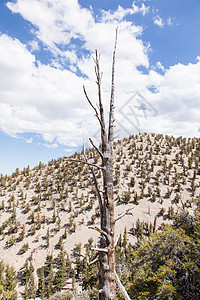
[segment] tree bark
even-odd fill
[[[116,50],[117,36],[117,29],[116,33],[115,44],[113,53],[112,76],[111,88],[110,109],[109,118],[108,137],[105,130],[101,130],[102,152],[103,156],[102,160],[103,174],[103,213],[101,217],[101,229],[108,234],[109,240],[102,233],[100,240],[100,248],[107,248],[109,253],[99,253],[100,264],[99,279],[99,300],[116,300],[116,291],[115,268],[115,228],[114,209],[113,186],[113,151],[114,129],[114,83],[115,61]],[[101,102],[100,105],[100,115],[103,114],[103,107]],[[99,75],[99,69],[97,69],[97,79]],[[100,90],[100,85],[98,84]],[[104,115],[102,119],[104,120]]]
[[[124,295],[125,295],[123,286],[115,272],[115,226],[116,220],[114,217],[114,208],[113,185],[113,152],[114,130],[114,98],[115,86],[114,82],[115,68],[115,62],[117,39],[117,28],[116,33],[113,55],[112,68],[111,91],[110,104],[109,121],[108,130],[106,130],[104,112],[101,95],[101,81],[102,75],[100,71],[100,57],[97,51],[94,59],[95,65],[96,82],[98,89],[98,96],[99,104],[98,109],[93,105],[88,96],[85,87],[83,87],[86,98],[94,111],[99,123],[101,131],[101,144],[102,148],[101,151],[95,147],[90,138],[91,143],[101,157],[102,163],[100,168],[103,173],[103,198],[101,195],[98,187],[96,178],[92,168],[94,165],[88,163],[86,157],[86,164],[88,164],[91,169],[94,179],[94,183],[100,208],[100,218],[101,228],[91,227],[91,228],[96,230],[101,234],[99,248],[92,248],[99,253],[99,259],[95,258],[95,260],[91,262],[91,264],[99,260],[100,264],[99,277],[99,300],[116,300],[116,279],[118,280],[118,284]]]
[[[105,153],[103,150],[103,166],[106,168],[103,171],[103,185],[104,189],[103,208],[103,214],[101,220],[101,229],[106,232],[109,237],[109,242],[106,238],[102,233],[100,240],[100,248],[107,248],[109,253],[99,253],[100,264],[99,279],[99,300],[116,300],[116,293],[115,270],[115,243],[114,239],[115,233],[114,207],[113,192],[113,168],[112,153],[112,149],[108,143],[105,148],[106,149]]]

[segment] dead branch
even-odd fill
[[[114,81],[115,69],[115,65],[116,49],[117,43],[118,27],[116,30],[115,44],[114,47],[113,56],[112,73],[111,91],[110,106],[109,122],[108,137],[109,142],[112,141],[113,141],[114,137],[114,98],[115,86]]]
[[[101,119],[99,115],[97,110],[92,103],[89,98],[86,91],[85,86],[83,86],[84,93],[86,97],[86,98],[90,105],[93,109],[95,111],[95,115],[97,118],[100,124],[102,131],[106,132],[105,131],[105,125],[103,124]]]
[[[105,232],[101,229],[95,226],[90,226],[87,228],[92,229],[98,231],[100,233],[105,236],[109,243],[110,243],[110,239],[107,233]]]
[[[115,246],[116,247],[119,239],[119,235],[118,235],[115,241],[114,247]]]
[[[107,140],[105,125],[104,110],[102,102],[101,89],[101,85],[102,73],[100,71],[100,64],[99,66],[100,59],[100,55],[98,55],[97,49],[96,51],[96,55],[95,62],[96,66],[95,69],[96,77],[97,81],[96,82],[98,87],[98,91],[99,107],[100,117],[102,126],[101,127],[101,134],[102,144],[106,144]]]
[[[99,261],[99,257],[96,257],[94,260],[88,263],[89,266]]]
[[[94,183],[95,188],[97,197],[98,199],[100,211],[100,216],[102,216],[103,212],[103,203],[102,199],[98,186],[96,177],[91,165],[89,165],[89,167],[91,171],[93,177]],[[83,145],[83,153],[86,161],[87,163],[87,158],[85,154],[85,150]]]
[[[126,215],[131,214],[133,213],[128,213],[133,209],[135,208],[133,207],[128,209],[127,210],[118,216],[115,220],[115,222],[116,222],[125,216]]]
[[[96,248],[92,247],[91,250],[95,251],[100,252],[108,253],[108,249],[104,248]]]
[[[92,166],[102,170],[104,170],[104,167],[99,166],[95,164],[88,163],[88,162],[76,159],[68,158],[67,161],[72,161],[81,163],[86,164],[90,166]]]
[[[120,290],[123,295],[125,300],[131,300],[131,299],[125,289],[118,276],[115,270],[115,274],[116,282]]]
[[[91,144],[95,149],[98,153],[103,160],[103,155],[101,151],[95,146],[91,138],[89,138],[89,140]]]

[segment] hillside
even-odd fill
[[[0,183],[0,248],[1,258],[6,264],[13,265],[17,272],[19,280],[18,287],[18,299],[25,299],[21,295],[26,287],[21,282],[21,273],[27,259],[33,265],[35,281],[37,283],[40,269],[45,263],[47,255],[52,255],[54,260],[58,258],[62,244],[72,263],[72,270],[77,258],[77,248],[81,251],[81,255],[85,255],[85,246],[92,237],[94,245],[98,242],[98,234],[87,227],[94,224],[98,226],[99,218],[98,202],[96,198],[92,175],[87,165],[72,161],[66,157],[56,160],[52,160],[46,165],[41,163],[33,169],[26,168],[22,171],[17,170],[10,176],[1,176]],[[195,138],[189,139],[150,134],[140,134],[115,142],[114,147],[115,156],[114,167],[114,178],[116,205],[115,213],[116,217],[130,208],[134,208],[116,224],[116,236],[123,234],[126,226],[128,242],[134,244],[138,237],[138,223],[144,221],[143,226],[144,233],[147,234],[158,229],[163,222],[171,222],[171,216],[180,208],[186,208],[192,212],[192,199],[200,194],[200,139]],[[88,149],[86,152],[89,162],[99,164],[100,160],[94,149]],[[75,153],[71,158],[84,160],[82,153]],[[101,182],[101,171],[94,169],[100,185]],[[69,288],[71,288],[71,283],[73,271],[70,272]],[[58,267],[54,264],[55,272]]]

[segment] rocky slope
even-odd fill
[[[4,262],[14,266],[19,273],[27,258],[32,261],[35,269],[35,277],[37,282],[37,270],[44,264],[47,254],[52,253],[55,259],[59,252],[57,245],[60,238],[64,235],[63,245],[73,263],[75,246],[80,243],[84,246],[89,238],[93,238],[95,244],[98,240],[98,234],[87,227],[99,223],[99,211],[92,176],[87,165],[69,160],[66,156],[57,160],[52,160],[46,165],[41,163],[33,169],[26,168],[22,171],[17,170],[10,176],[1,176],[0,181],[0,248],[1,258]],[[157,228],[164,222],[169,222],[173,213],[186,207],[192,211],[191,200],[200,193],[200,140],[196,138],[188,139],[180,137],[176,138],[167,136],[150,134],[139,134],[116,142],[114,146],[115,150],[114,171],[115,199],[116,208],[114,213],[118,216],[129,208],[133,208],[129,213],[116,223],[116,236],[123,232],[127,227],[129,243],[134,243],[136,239],[137,225],[138,219],[145,222],[146,229],[151,225]],[[86,152],[89,162],[96,164],[100,163],[100,159],[94,149],[88,149]],[[101,184],[101,171],[94,169],[99,185]],[[75,153],[71,158],[84,160],[82,153]],[[23,292],[24,287],[19,284],[18,288],[19,292]]]

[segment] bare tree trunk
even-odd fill
[[[104,252],[99,253],[100,266],[99,279],[99,299],[101,300],[105,299],[106,300],[112,300],[116,299],[116,294],[115,271],[115,242],[114,238],[115,234],[114,206],[113,193],[113,172],[112,149],[112,144],[107,144],[106,150],[103,154],[103,166],[106,168],[103,172],[103,180],[104,180],[103,184],[104,188],[103,207],[103,214],[101,220],[101,228],[108,236],[108,238],[102,234],[100,240],[100,248],[106,248],[108,251],[108,253],[102,253]]]
[[[101,216],[101,230],[107,235],[101,234],[100,243],[100,248],[109,250],[106,252],[99,252],[100,267],[99,276],[99,300],[112,300],[116,299],[115,265],[115,242],[114,238],[115,234],[114,206],[113,191],[113,150],[114,128],[114,79],[115,57],[117,38],[117,30],[113,55],[112,76],[111,90],[110,109],[108,135],[105,127],[103,106],[101,99],[101,76],[99,66],[98,56],[96,54],[96,68],[97,82],[99,93],[99,100],[100,116],[102,124],[101,129],[102,155],[103,179],[103,213]]]
[[[115,60],[117,40],[117,29],[113,54],[112,70],[111,91],[110,106],[108,130],[106,130],[104,111],[101,95],[101,81],[102,75],[100,71],[100,57],[97,51],[94,59],[95,65],[96,82],[98,87],[98,96],[99,104],[98,109],[93,105],[88,96],[85,87],[83,88],[86,98],[93,109],[98,120],[101,130],[101,142],[102,150],[98,149],[93,143],[91,139],[89,140],[102,159],[102,165],[100,166],[88,163],[86,155],[85,157],[85,161],[75,160],[73,161],[81,162],[89,165],[94,179],[94,183],[96,190],[97,197],[99,202],[100,214],[101,228],[89,227],[96,230],[101,234],[100,241],[100,248],[93,248],[93,250],[97,251],[99,255],[100,266],[99,275],[99,300],[116,300],[116,279],[119,286],[125,296],[124,289],[115,271],[115,222],[123,217],[129,210],[114,220],[114,209],[113,186],[113,151],[114,129],[114,93],[115,87],[114,83],[115,65]],[[103,197],[99,189],[93,168],[94,166],[102,170],[103,174]],[[96,258],[91,264],[97,262]]]

